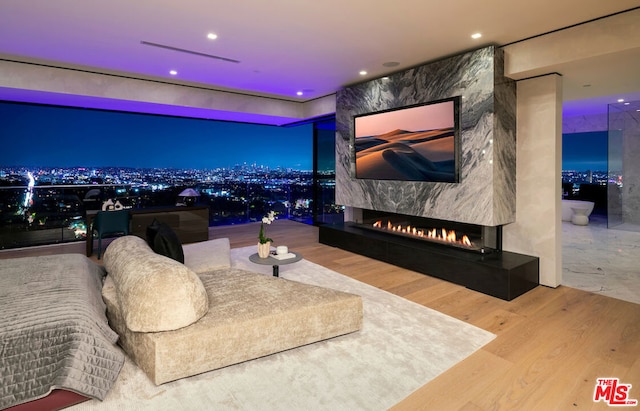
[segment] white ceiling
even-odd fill
[[[180,1],[156,0],[1,0],[0,5],[0,58],[144,78],[280,98],[295,101],[305,101],[331,94],[344,86],[487,45],[503,45],[640,6],[639,0],[547,0],[525,1],[501,0],[398,0],[394,1],[348,0],[298,1],[292,0],[184,0]],[[563,67],[565,98],[569,104],[594,98],[609,99],[624,94],[630,98],[640,97],[640,56],[640,51],[587,65]],[[146,45],[143,41],[201,54],[189,53]],[[206,38],[208,32],[215,32],[219,37],[213,41]],[[477,31],[484,35],[475,41],[469,36]],[[233,62],[204,56],[203,54],[237,60]],[[359,70],[368,70],[367,76],[359,76]],[[171,69],[179,71],[177,76],[169,75]],[[385,67],[390,62],[399,63],[393,67]],[[598,85],[586,89],[583,84]]]

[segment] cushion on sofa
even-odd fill
[[[181,263],[184,263],[184,257],[182,245],[177,235],[169,225],[160,221],[154,219],[153,223],[147,227],[146,231],[147,243],[153,251],[157,253],[173,259]]]
[[[183,264],[154,252],[143,239],[136,236],[124,236],[112,241],[104,255],[104,264],[108,274],[113,280],[117,293],[118,301],[125,323],[132,332],[154,332],[174,330],[191,325],[208,312],[208,299],[206,291],[199,277]]]
[[[228,237],[200,242],[187,244],[183,246],[185,265],[197,274],[231,267],[230,244]]]

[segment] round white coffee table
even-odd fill
[[[296,252],[289,251],[289,253],[294,254],[294,257],[289,258],[285,259],[280,259],[274,258],[271,254],[266,258],[262,258],[256,253],[249,256],[249,260],[254,263],[262,265],[272,265],[273,269],[273,277],[279,277],[279,266],[294,263],[299,261],[303,258],[301,254]]]

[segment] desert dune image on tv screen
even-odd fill
[[[452,100],[440,103],[363,116],[354,118],[355,126],[356,177],[363,179],[440,182],[456,182],[454,109]]]

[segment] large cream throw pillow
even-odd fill
[[[114,281],[118,300],[127,328],[136,332],[156,332],[173,330],[188,326],[204,316],[208,310],[208,300],[206,291],[198,276],[183,264],[164,256],[154,253],[145,240],[135,236],[126,236],[115,239],[108,247],[104,255],[104,264],[108,274]]]

